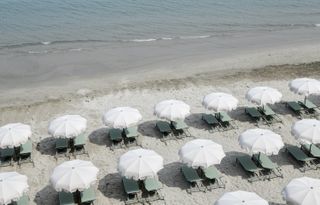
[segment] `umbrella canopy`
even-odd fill
[[[209,94],[204,97],[202,103],[205,108],[209,110],[213,110],[217,112],[226,111],[230,111],[236,109],[239,101],[236,98],[229,94],[220,92],[215,92],[210,94]]]
[[[308,96],[312,94],[320,94],[320,81],[314,79],[306,78],[299,78],[292,80],[289,84],[290,90],[295,93],[301,95]]]
[[[260,152],[268,155],[277,154],[284,145],[281,136],[269,130],[256,128],[257,129],[250,129],[242,133],[239,138],[239,142],[242,148],[246,149],[249,152],[255,153],[259,153]]]
[[[63,191],[70,192],[74,192],[78,190],[81,191],[87,189],[96,182],[99,169],[93,165],[91,161],[75,160],[71,160],[73,161],[68,161],[61,164],[56,167],[53,172],[50,179],[51,182],[56,191],[60,192]]]
[[[168,121],[173,121],[181,119],[183,119],[190,114],[190,106],[183,102],[184,101],[174,100],[164,100],[166,101],[161,101],[161,102],[155,105],[154,112],[155,115],[160,118],[170,120]]]
[[[86,130],[87,126],[87,120],[79,115],[66,115],[59,117],[50,122],[48,131],[53,137],[60,138],[73,138],[81,134]]]
[[[30,126],[20,123],[13,123],[0,127],[0,148],[4,148],[8,147],[12,148],[13,147],[18,147],[22,144],[26,143],[31,136],[32,134]]]
[[[181,161],[191,167],[196,168],[201,167],[203,168],[207,168],[212,165],[216,164],[220,164],[221,160],[225,157],[225,154],[221,145],[214,142],[210,140],[201,139],[197,139],[188,142],[179,150],[179,154]]]
[[[129,107],[118,107],[113,109],[112,109],[107,112],[103,115],[103,120],[106,126],[112,127],[113,128],[117,128],[121,129],[136,125],[138,122],[142,120],[142,117],[139,111],[136,109]]]
[[[263,106],[267,104],[274,104],[281,101],[282,95],[278,90],[270,87],[264,87],[260,86],[262,87],[256,87],[252,88],[247,92],[246,96],[247,100],[261,106]]]
[[[291,130],[293,137],[294,135],[296,139],[303,143],[312,143],[316,144],[320,143],[320,122],[319,120],[311,119],[302,119],[304,120],[300,120],[294,123]]]
[[[21,197],[27,192],[29,187],[27,181],[27,177],[24,175],[19,174],[16,172],[2,172],[4,173],[0,173],[0,204],[8,204],[13,201],[16,201]]]
[[[157,176],[157,172],[161,169],[163,168],[163,158],[155,152],[151,150],[143,149],[136,149],[127,152],[121,156],[119,161],[118,168],[119,171],[121,175],[127,178],[132,178],[136,180],[142,180],[148,178],[153,178]]]
[[[302,177],[300,178],[296,178],[290,181],[288,185],[284,188],[283,192],[282,192],[284,197],[288,204],[297,205],[320,205],[320,180],[318,179],[311,178],[307,177]]]
[[[214,204],[215,205],[268,205],[269,203],[265,200],[255,193],[253,192],[240,191],[236,191],[234,192],[227,192],[222,195]]]

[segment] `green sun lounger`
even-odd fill
[[[219,129],[217,128],[221,125],[220,124],[218,120],[214,115],[210,114],[202,114],[202,119],[209,127],[209,132],[213,132],[214,131]]]
[[[133,204],[138,203],[141,199],[141,191],[139,187],[138,181],[136,181],[132,179],[128,179],[123,177],[122,179],[123,187],[124,185],[124,190],[126,194],[126,199],[125,204]]]
[[[260,122],[263,116],[262,115],[258,110],[257,108],[253,107],[247,107],[246,109],[245,107],[245,112],[257,125]]]
[[[224,112],[218,112],[220,113],[216,113],[215,116],[221,125],[224,130],[228,130],[235,129],[236,127],[236,126],[233,119],[230,117],[228,113]]]
[[[187,124],[182,120],[177,120],[175,121],[171,121],[171,124],[174,132],[177,134],[179,138],[184,137],[191,137],[191,135],[188,129],[189,128]]]
[[[220,173],[218,171],[215,166],[211,166],[207,168],[202,170],[204,174],[205,180],[206,181],[208,185],[207,184],[208,189],[212,190],[214,189],[221,188],[225,188],[225,184],[222,182],[221,178],[222,178]]]
[[[205,192],[206,190],[206,189],[203,183],[203,179],[199,176],[196,170],[190,167],[186,166],[182,166],[181,169],[182,173],[186,180],[190,185],[190,187],[191,188],[187,189],[188,194],[189,193],[201,191]]]
[[[258,153],[260,154],[255,154],[252,156],[253,158],[263,169],[267,171],[266,173],[268,178],[269,179],[279,177],[283,177],[283,175],[280,168],[279,167],[276,163],[272,162],[270,158],[266,155],[262,153]]]
[[[264,179],[264,177],[261,172],[262,172],[263,169],[258,167],[257,166],[254,162],[249,155],[244,155],[236,158],[236,162],[238,162],[242,168],[246,173],[249,176],[248,181],[251,182],[262,180]]]
[[[27,195],[23,195],[23,196],[18,199],[20,200],[15,201],[10,203],[9,205],[28,205],[29,203],[29,199]]]
[[[56,159],[60,156],[65,156],[69,157],[68,153],[69,143],[68,139],[64,138],[57,138],[56,141],[56,153],[55,157]]]
[[[85,189],[85,190],[81,192],[80,197],[81,203],[82,205],[86,205],[93,204],[96,199],[96,196],[93,188],[91,187],[87,189]]]
[[[13,165],[14,152],[14,148],[3,148],[5,149],[0,149],[0,165],[1,167]]]
[[[78,155],[85,154],[89,156],[89,155],[86,151],[85,147],[86,143],[86,136],[83,134],[82,134],[78,136],[74,139],[73,149],[74,147],[74,155]]]
[[[319,107],[317,106],[312,102],[310,100],[306,99],[305,101],[299,101],[298,103],[304,108],[307,115],[311,115],[316,116],[319,114],[316,109]]]
[[[304,150],[311,156],[315,158],[320,158],[320,148],[318,147],[314,144],[303,144],[302,143],[301,148]]]
[[[20,148],[18,163],[20,165],[24,163],[32,163],[34,167],[34,163],[31,156],[32,152],[32,144],[31,140],[28,140],[26,143],[21,145]]]
[[[173,139],[172,130],[169,122],[163,121],[157,121],[156,123],[156,127],[159,132],[161,133],[161,137],[160,140],[165,142],[165,141]]]
[[[162,195],[161,195],[159,191],[162,187],[162,185],[157,179],[153,178],[148,178],[144,180],[144,186],[147,192],[147,197],[146,201],[150,203],[151,202],[158,200],[162,200],[164,199]]]
[[[288,107],[300,118],[302,117],[302,113],[304,109],[298,102],[294,101],[290,101],[286,103],[287,107]]]
[[[300,171],[304,172],[309,170],[313,170],[317,168],[315,162],[316,158],[307,156],[305,152],[298,147],[296,146],[287,146],[286,149],[287,153],[291,156],[300,167],[299,168]]]
[[[263,117],[264,120],[269,123],[282,123],[282,121],[280,117],[267,105],[266,105],[262,107],[259,107],[258,110],[262,113]]]
[[[76,205],[74,198],[73,193],[63,192],[59,192],[59,204],[62,205]]]
[[[132,126],[134,127],[125,128],[124,130],[125,141],[127,145],[127,146],[131,146],[138,145],[137,140],[137,139],[139,135],[137,126]]]
[[[121,129],[115,129],[113,128],[109,130],[109,137],[111,141],[111,148],[112,150],[116,148],[120,148],[123,147],[124,144],[122,134],[123,130]]]

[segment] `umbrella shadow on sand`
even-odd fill
[[[189,187],[189,185],[183,176],[181,172],[181,167],[183,164],[179,162],[173,162],[163,166],[165,167],[158,172],[159,180],[160,182],[169,187],[178,187],[183,190],[187,190]]]
[[[149,120],[151,121],[146,121],[139,124],[138,128],[138,132],[141,133],[142,136],[146,136],[155,138],[159,138],[161,136],[160,132],[156,129],[156,124],[157,120]]]
[[[91,143],[98,145],[106,146],[111,145],[110,141],[108,139],[108,129],[106,128],[100,128],[96,130],[95,130],[89,134],[88,138]]]
[[[37,143],[36,148],[36,150],[40,152],[41,154],[53,156],[55,155],[55,145],[56,139],[53,137],[47,137],[41,140],[41,141]]]
[[[106,175],[106,176],[99,180],[98,190],[106,197],[108,198],[112,198],[122,201],[126,200],[125,199],[125,197],[123,188],[121,175],[118,173],[113,173]]]
[[[58,203],[58,194],[51,185],[48,185],[46,186],[36,193],[36,195],[34,199],[34,203],[38,205],[54,205]]]
[[[185,120],[185,122],[188,126],[193,127],[197,129],[206,130],[210,130],[210,128],[202,119],[202,115],[205,113],[193,113],[189,115]]]

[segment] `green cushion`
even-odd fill
[[[120,129],[110,129],[109,132],[110,139],[116,141],[121,141],[122,139],[122,130]]]
[[[180,130],[188,128],[188,125],[182,120],[175,120],[177,121],[172,121],[172,124],[176,130]]]
[[[125,127],[124,132],[127,138],[133,138],[138,137],[139,133],[138,135],[138,128],[135,126],[127,128],[126,129]]]
[[[276,163],[272,162],[268,156],[262,153],[258,153],[260,154],[255,154],[254,153],[253,158],[256,159],[263,168],[273,170],[271,169],[275,169],[279,166]]]
[[[182,166],[182,168],[181,169],[183,174],[188,182],[193,182],[200,181],[201,179],[196,170],[190,167],[186,166]]]
[[[203,114],[202,117],[203,120],[210,125],[215,125],[219,123],[215,116],[211,114]]]
[[[260,108],[261,112],[263,112],[264,115],[268,116],[272,116],[276,114],[269,106],[266,105]]]
[[[3,158],[9,157],[13,157],[14,155],[14,148],[3,148],[5,149],[1,149],[0,152],[0,156]]]
[[[304,144],[302,145],[305,149],[306,150],[314,157],[319,158],[320,158],[320,148],[318,147],[314,144]]]
[[[169,123],[165,121],[158,121],[157,123],[156,121],[156,126],[159,130],[161,133],[168,133],[172,132],[172,130]]]
[[[251,107],[247,107],[249,108],[245,108],[246,113],[250,115],[250,116],[254,118],[258,118],[262,117],[262,114],[256,109],[258,108]]]
[[[124,187],[126,193],[128,194],[132,194],[140,192],[139,185],[137,181],[132,179],[122,178],[122,180]]]
[[[203,169],[204,173],[206,178],[211,179],[216,179],[220,177],[220,175],[218,171],[215,166],[211,166],[205,169]]]
[[[21,145],[20,148],[20,155],[29,154],[31,154],[32,150],[32,143],[29,139],[26,143]]]
[[[286,148],[289,153],[297,160],[302,162],[311,161],[309,160],[314,160],[315,158],[308,157],[299,147],[293,146],[289,146]]]
[[[68,148],[68,139],[64,138],[57,138],[56,141],[56,149],[63,149]]]
[[[308,109],[314,109],[318,107],[314,104],[314,103],[307,99],[306,100],[302,102],[303,101],[299,101],[300,105],[301,104]]]
[[[294,101],[289,101],[291,102],[287,102],[287,104],[293,111],[298,112],[302,110],[303,110],[303,108],[298,102]]]
[[[63,192],[59,192],[59,199],[60,205],[75,205],[74,196],[73,198],[73,193]]]
[[[87,189],[85,189],[85,190],[81,192],[81,202],[84,203],[91,202],[96,200],[96,196],[94,191],[92,187],[91,187]]]
[[[156,179],[154,178],[149,178],[145,180],[144,181],[144,185],[147,191],[154,191],[158,190],[162,188],[162,184]]]
[[[241,156],[237,157],[238,162],[239,162],[244,169],[248,172],[252,172],[252,173],[256,172],[260,170],[255,163],[254,163],[249,155],[243,155],[245,156]]]
[[[220,118],[220,121],[224,122],[228,122],[232,121],[232,118],[225,112],[220,112],[216,114],[216,116],[219,120]]]
[[[74,139],[74,146],[81,146],[86,144],[86,136],[83,134],[82,134],[78,136]]]
[[[28,205],[29,204],[29,200],[28,196],[24,195],[19,199],[19,200],[15,202],[15,205]]]

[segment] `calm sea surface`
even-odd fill
[[[76,0],[0,0],[0,48],[20,47],[39,44],[45,45],[62,43],[83,42],[119,42],[134,41],[139,42],[163,40],[206,38],[224,36],[241,33],[260,32],[303,28],[320,27],[320,0],[196,0]]]

